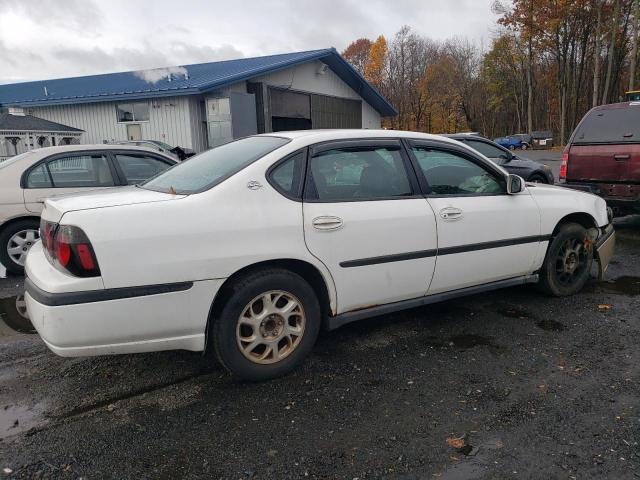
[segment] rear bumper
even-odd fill
[[[599,183],[586,183],[566,182],[558,184],[561,186],[598,195],[604,199],[608,205],[617,210],[626,209],[631,210],[635,209],[640,211],[640,188],[636,185],[627,185]],[[609,194],[612,190],[621,191],[621,189],[624,196],[613,195]]]
[[[205,346],[205,331],[210,308],[216,294],[224,280],[220,279],[165,285],[158,285],[113,289],[95,289],[83,291],[48,292],[42,289],[43,283],[35,276],[25,279],[25,300],[31,322],[48,347],[56,354],[69,357],[146,352],[179,349],[202,351]],[[47,267],[43,262],[48,262],[40,250],[29,254],[30,275]]]

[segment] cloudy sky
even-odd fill
[[[107,0],[0,0],[0,83],[53,78],[185,64],[322,48],[333,46],[342,51],[352,40],[361,37],[376,38],[380,33],[390,39],[401,26],[408,25],[416,32],[435,39],[463,36],[486,46],[495,27],[496,16],[490,11],[491,0],[226,0]]]

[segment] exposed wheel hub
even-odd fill
[[[575,251],[572,251],[567,253],[564,263],[565,267],[565,269],[564,269],[566,273],[573,273],[577,267],[579,262],[578,256],[577,255]]]
[[[281,315],[275,314],[270,314],[266,319],[261,322],[259,330],[263,338],[274,339],[279,337],[282,335],[284,328],[284,319]]]

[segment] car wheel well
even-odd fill
[[[596,220],[589,214],[584,212],[575,212],[577,213],[572,213],[562,218],[557,224],[552,234],[552,237],[556,235],[560,228],[564,225],[568,223],[575,223],[580,225],[587,229],[598,228]]]
[[[325,281],[320,271],[313,265],[305,261],[294,259],[277,259],[256,263],[242,268],[226,279],[216,295],[211,307],[207,322],[205,340],[206,344],[205,348],[205,352],[209,350],[209,334],[212,322],[220,313],[233,292],[232,286],[240,279],[251,273],[258,271],[276,268],[286,270],[297,274],[307,281],[314,291],[317,296],[320,305],[322,318],[327,318],[331,310],[329,292]]]

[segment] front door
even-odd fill
[[[142,136],[141,125],[139,124],[128,124],[126,125],[127,135],[127,139],[130,141],[137,141],[142,140]]]
[[[502,173],[462,150],[442,148],[425,142],[411,142],[411,151],[428,186],[427,200],[435,214],[438,232],[438,251],[437,264],[428,294],[438,293],[525,275],[531,272],[532,266],[541,243],[539,208],[527,190],[511,196],[506,193],[506,181]]]
[[[437,237],[434,213],[421,195],[406,156],[399,141],[364,140],[340,142],[315,147],[311,150],[303,208],[305,240],[309,251],[327,266],[336,284],[338,313],[422,296],[426,293],[434,271]]]

